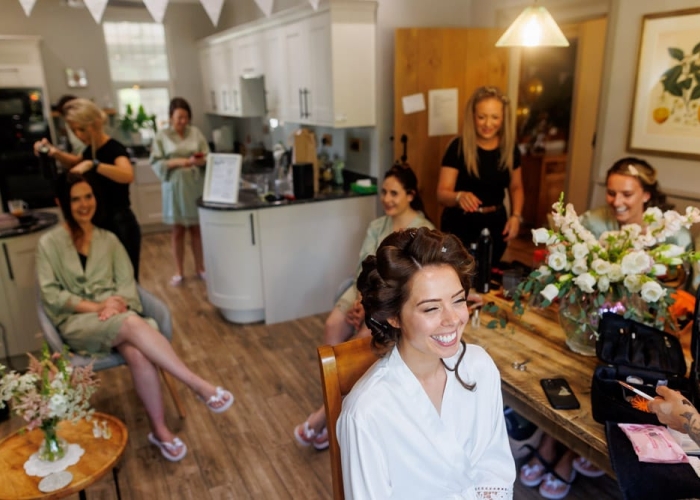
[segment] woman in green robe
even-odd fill
[[[142,310],[130,261],[125,249],[114,234],[93,225],[96,203],[92,188],[82,175],[69,174],[66,182],[59,182],[58,195],[65,222],[43,235],[37,249],[37,270],[42,303],[47,314],[72,350],[93,355],[104,355],[114,348],[124,357],[131,371],[136,390],[148,414],[152,431],[148,437],[150,442],[159,447],[163,456],[170,461],[182,460],[187,452],[187,446],[169,430],[165,422],[158,367],[173,375],[196,393],[207,405],[211,411],[219,413],[230,407],[234,399],[231,393],[206,381],[191,371],[178,357],[168,340],[154,328],[155,321],[140,316]]]
[[[185,99],[177,97],[171,100],[169,109],[170,127],[159,131],[153,143],[150,160],[153,170],[162,182],[162,210],[164,223],[172,226],[172,243],[176,266],[176,273],[169,282],[174,286],[181,285],[183,278],[184,244],[185,232],[189,231],[192,251],[194,256],[197,275],[202,279],[205,279],[202,245],[197,206],[197,199],[202,196],[204,183],[204,167],[207,161],[206,156],[209,152],[208,144],[202,133],[195,127],[190,125],[191,115],[191,108]]]

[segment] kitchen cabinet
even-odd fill
[[[217,101],[216,90],[213,85],[213,80],[211,54],[213,48],[209,47],[201,48],[199,53],[200,63],[200,72],[202,79],[203,96],[204,108],[204,112],[213,114],[217,112]]]
[[[267,113],[272,117],[280,117],[284,106],[282,93],[285,86],[285,71],[283,71],[283,58],[282,31],[277,29],[267,29],[263,34],[262,40],[263,64],[262,72],[265,77],[265,92]]]
[[[40,48],[40,42],[39,38],[0,37],[0,87],[9,88],[44,88],[44,79]]]
[[[207,292],[209,301],[218,308],[227,320],[237,323],[249,323],[263,320],[265,316],[264,309],[260,241],[260,233],[257,210],[246,210],[233,212],[200,208],[199,213],[204,251],[205,267],[207,271]]]

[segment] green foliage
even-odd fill
[[[120,118],[119,125],[120,130],[126,134],[135,133],[145,129],[151,128],[155,132],[157,132],[156,116],[155,114],[149,115],[145,112],[143,105],[140,105],[135,116],[131,105],[127,103],[125,114]]]

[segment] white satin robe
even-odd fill
[[[481,347],[467,343],[467,351],[458,371],[465,382],[477,384],[475,391],[469,391],[460,384],[452,372],[448,372],[440,415],[436,410],[419,382],[404,362],[396,348],[370,368],[345,399],[337,425],[337,433],[340,447],[345,495],[347,500],[358,499],[484,499],[495,500],[512,499],[515,466],[509,445],[503,413],[499,372],[492,360]],[[459,354],[445,361],[448,367],[454,367]]]

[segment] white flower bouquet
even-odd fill
[[[528,275],[515,292],[513,309],[516,314],[524,313],[524,297],[539,298],[544,308],[558,298],[561,304],[587,303],[600,309],[605,304],[625,303],[624,316],[662,328],[672,324],[668,308],[673,303],[672,292],[664,283],[664,278],[685,264],[700,260],[700,254],[665,241],[680,230],[700,221],[700,210],[690,206],[683,215],[671,210],[664,212],[657,208],[648,208],[643,215],[645,227],[635,224],[625,225],[618,231],[605,232],[598,239],[583,226],[571,204],[564,205],[563,196],[553,206],[554,229],[540,228],[532,231],[534,244],[546,244],[548,253],[543,264]],[[583,311],[579,321],[587,321]]]

